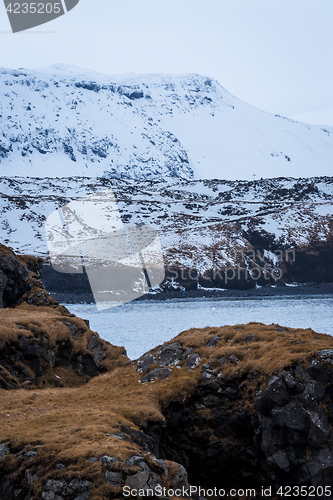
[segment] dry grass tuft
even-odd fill
[[[259,373],[265,376],[269,374],[278,373],[283,369],[298,364],[306,364],[315,354],[320,349],[333,348],[333,339],[330,335],[319,334],[310,329],[294,329],[273,324],[269,325],[257,323],[250,323],[246,325],[227,326],[220,328],[193,329],[181,333],[173,341],[180,341],[183,348],[192,347],[207,362],[213,363],[224,357],[227,362],[223,369],[223,377],[227,379],[234,378],[239,378],[250,371]],[[214,336],[221,338],[215,348],[208,348],[207,343]],[[233,353],[240,361],[236,364],[228,363],[228,359]],[[254,336],[252,340],[245,341],[250,335]],[[222,368],[219,362],[215,365]]]

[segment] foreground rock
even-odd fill
[[[114,346],[99,338],[98,334],[90,330],[87,322],[76,317],[55,301],[44,288],[41,282],[41,274],[42,260],[27,256],[17,256],[7,247],[0,245],[0,320],[1,324],[0,347],[0,388],[6,389],[31,388],[38,386],[73,386],[87,382],[90,378],[113,368],[124,365],[128,360],[124,348]]]
[[[65,311],[51,308],[42,308],[25,304],[11,310],[6,309],[0,310],[1,331],[0,342],[0,387],[7,390],[23,387],[30,389],[37,387],[56,386],[65,387],[80,385],[87,382],[90,378],[128,362],[125,349],[121,347],[116,347],[103,340],[87,326],[86,322]]]
[[[137,370],[143,374],[141,381],[151,383],[158,378],[155,366],[161,364],[171,370],[170,385],[175,371],[186,370],[198,377],[194,390],[184,401],[170,401],[162,411],[167,423],[163,426],[148,425],[145,430],[158,444],[159,454],[180,462],[188,469],[190,480],[195,484],[199,480],[208,487],[213,484],[222,487],[260,488],[260,484],[269,486],[296,485],[333,486],[333,466],[332,441],[330,430],[333,423],[333,349],[322,349],[325,344],[333,346],[333,340],[329,337],[318,335],[311,331],[294,330],[273,325],[252,325],[209,329],[186,332],[177,337],[178,341],[170,343],[142,357],[137,364]]]
[[[121,498],[129,491],[140,497],[150,496],[170,498],[178,488],[186,498],[190,485],[206,488],[241,489],[253,488],[260,499],[262,487],[272,487],[272,498],[281,498],[275,494],[279,486],[295,485],[333,488],[333,443],[331,430],[333,426],[333,338],[307,330],[298,330],[254,323],[219,328],[191,329],[147,353],[134,363],[129,361],[123,348],[110,345],[89,329],[86,321],[77,318],[51,298],[40,282],[40,263],[36,259],[16,256],[3,246],[0,255],[2,296],[0,351],[0,500],[79,500]],[[321,498],[319,491],[310,497]]]
[[[333,338],[307,330],[298,330],[253,323],[220,328],[192,329],[146,354],[136,361],[94,378],[80,388],[41,389],[34,393],[24,390],[0,391],[0,410],[2,441],[0,445],[0,499],[48,499],[122,498],[126,487],[135,490],[142,498],[150,488],[157,498],[160,487],[172,489],[197,485],[206,488],[254,488],[259,499],[261,487],[272,487],[272,498],[277,498],[276,491],[280,485],[326,486],[333,488],[333,460],[331,430],[333,422]],[[166,497],[173,496],[166,490]]]

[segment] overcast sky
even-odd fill
[[[28,32],[12,34],[3,3],[0,4],[0,66],[14,68],[24,67],[33,69],[57,63],[74,64],[78,66],[110,74],[127,73],[188,73],[192,72],[212,76],[234,95],[261,109],[288,116],[324,108],[333,108],[333,0],[98,0],[80,0],[79,4],[63,17]]]

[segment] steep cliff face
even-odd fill
[[[57,305],[57,302],[49,295],[41,281],[41,270],[43,266],[43,259],[30,256],[17,256],[12,249],[0,244],[0,309],[9,307],[13,308],[24,302],[37,305]]]
[[[0,308],[12,306],[19,300],[28,289],[28,284],[29,278],[27,269],[8,248],[1,245],[0,250]]]
[[[141,491],[143,497],[151,489],[156,497],[160,487],[168,488],[163,496],[171,498],[171,489],[194,486],[223,488],[227,492],[232,488],[238,490],[237,499],[243,498],[240,489],[255,488],[258,498],[262,498],[261,487],[272,488],[271,499],[279,498],[276,489],[290,485],[315,486],[313,499],[318,497],[316,486],[332,487],[332,451],[331,431],[333,423],[333,339],[309,330],[295,330],[274,325],[252,324],[219,328],[192,329],[149,352],[136,361],[95,378],[80,388],[42,389],[34,393],[25,390],[9,391],[0,390],[1,416],[3,423],[0,450],[0,496],[3,500],[22,499],[39,499],[118,498],[123,495],[123,486]]]

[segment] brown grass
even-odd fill
[[[0,251],[2,251],[3,252],[5,256],[9,255],[10,253],[14,255],[15,257],[16,255],[14,251],[11,247],[8,247],[0,243]]]
[[[220,328],[193,329],[183,332],[170,342],[178,341],[184,349],[190,347],[202,357],[200,364],[195,370],[188,371],[183,361],[172,370],[172,375],[166,380],[146,384],[138,383],[143,375],[135,371],[135,362],[95,378],[85,385],[78,388],[38,389],[28,392],[23,389],[12,391],[0,390],[0,442],[9,442],[15,450],[39,445],[36,463],[43,463],[43,469],[40,473],[36,488],[52,473],[52,478],[77,477],[78,471],[82,477],[93,479],[99,499],[111,491],[101,479],[100,464],[91,464],[87,459],[92,456],[98,457],[107,454],[124,460],[133,454],[143,453],[136,444],[111,436],[115,434],[121,435],[121,425],[137,428],[146,426],[149,421],[164,423],[163,408],[171,401],[185,401],[194,391],[201,377],[202,364],[209,362],[215,373],[223,371],[223,381],[233,379],[240,382],[252,373],[257,372],[261,383],[274,373],[279,373],[282,369],[298,364],[306,364],[320,349],[333,348],[333,338],[307,330],[283,328],[273,324],[268,326],[251,322],[247,325],[228,326]],[[52,322],[57,321],[53,341],[63,335],[59,311],[40,312],[30,319],[25,306],[13,311],[12,326],[19,324],[34,329],[52,328]],[[228,363],[222,368],[218,360],[223,356],[228,360],[229,354],[235,354],[241,361],[235,365]],[[216,347],[207,348],[207,342],[213,336],[219,336],[221,340]],[[71,465],[64,471],[54,472],[55,466],[59,462]],[[244,345],[245,337],[251,333],[258,336]],[[6,458],[9,468],[13,466],[11,456]],[[70,318],[82,326],[81,319]],[[23,333],[18,329],[14,333]]]
[[[90,330],[85,321],[68,312],[66,308],[61,306],[44,308],[23,303],[14,309],[4,309],[0,310],[1,335],[0,340],[0,349],[2,349],[5,342],[9,340],[16,340],[18,336],[37,337],[42,334],[47,334],[51,347],[55,347],[56,343],[68,339],[69,330],[65,323],[76,325],[82,334],[81,338],[73,342],[74,349],[82,351],[93,335],[99,335]],[[100,340],[105,348],[110,347],[114,350],[114,346],[101,339]],[[123,348],[119,348],[121,353]]]
[[[328,335],[319,334],[310,329],[293,329],[273,324],[267,325],[256,323],[250,323],[246,325],[227,326],[220,328],[192,329],[182,333],[175,339],[181,342],[182,346],[191,347],[206,360],[217,360],[223,356],[228,359],[231,354],[235,354],[241,361],[236,365],[228,363],[223,367],[216,363],[223,371],[224,379],[239,378],[250,371],[259,373],[266,376],[270,374],[277,373],[283,369],[298,364],[306,364],[319,349],[333,348],[333,338]],[[221,339],[215,348],[207,348],[207,342],[213,336],[217,336]],[[249,334],[258,336],[244,345],[244,340]]]
[[[118,420],[120,416],[123,422],[144,426],[147,421],[156,419],[163,422],[161,407],[173,400],[185,400],[195,388],[200,378],[202,364],[210,361],[216,372],[223,371],[223,379],[240,379],[250,371],[257,372],[262,376],[266,377],[296,364],[306,364],[319,349],[333,348],[333,340],[331,336],[318,334],[310,330],[297,330],[285,328],[283,332],[275,330],[282,328],[275,325],[269,326],[251,323],[247,325],[238,325],[233,327],[193,329],[182,333],[171,342],[180,341],[183,348],[191,347],[202,356],[200,366],[190,371],[181,362],[180,369],[175,367],[170,378],[147,384],[138,383],[142,375],[134,370],[135,364],[119,368],[93,379],[85,386],[78,389],[55,389],[35,390],[36,400],[27,391],[0,392],[1,407],[3,411],[2,416],[13,411],[20,401],[22,405],[28,405],[24,421],[35,418],[35,412],[53,402],[52,410],[58,419],[66,418],[68,429],[77,428],[78,421],[90,426],[90,416],[98,414],[98,419],[92,423],[94,430],[102,424],[115,429],[119,427]],[[29,425],[29,434],[34,435],[34,439],[47,440],[50,444],[49,428],[43,433],[44,425],[34,425]],[[228,364],[222,368],[217,361],[222,355],[227,359],[230,354],[235,354],[241,361],[236,365]],[[17,436],[27,436],[26,430],[19,428],[15,431],[10,424],[8,434],[4,434],[7,439]],[[221,338],[220,344],[213,348],[207,349],[206,345],[213,333]],[[259,336],[247,344],[242,343],[248,334],[256,334]],[[72,443],[72,438],[69,431],[67,438]],[[12,402],[14,406],[6,406],[6,402]],[[24,318],[20,315],[20,321],[24,324]],[[32,327],[38,327],[38,319]],[[62,335],[61,327],[57,337]],[[70,419],[70,414],[77,417]],[[1,428],[2,434],[6,427]],[[17,331],[22,334],[22,330]]]
[[[25,303],[13,309],[0,309],[0,352],[7,346],[11,346],[15,350],[19,340],[23,336],[33,340],[41,346],[46,339],[48,343],[47,349],[54,352],[61,346],[68,346],[71,351],[71,358],[75,359],[77,355],[86,355],[91,356],[88,346],[91,337],[97,334],[89,329],[85,321],[76,317],[61,306],[47,307],[32,306]],[[86,383],[91,377],[80,377],[71,369],[57,365],[54,370],[50,368],[48,362],[41,358],[41,375],[38,379],[38,385],[47,386],[59,386],[74,387]],[[125,364],[128,360],[124,353],[124,348],[114,346],[100,339],[100,344],[106,355],[105,359],[100,362],[100,370],[108,371]],[[0,379],[6,380],[9,387],[16,388],[20,387],[4,366],[0,371]],[[81,337],[73,340],[68,326],[75,326]],[[24,368],[29,371],[28,363],[24,363]],[[12,367],[22,364],[13,362]],[[35,378],[32,372],[30,377]]]

